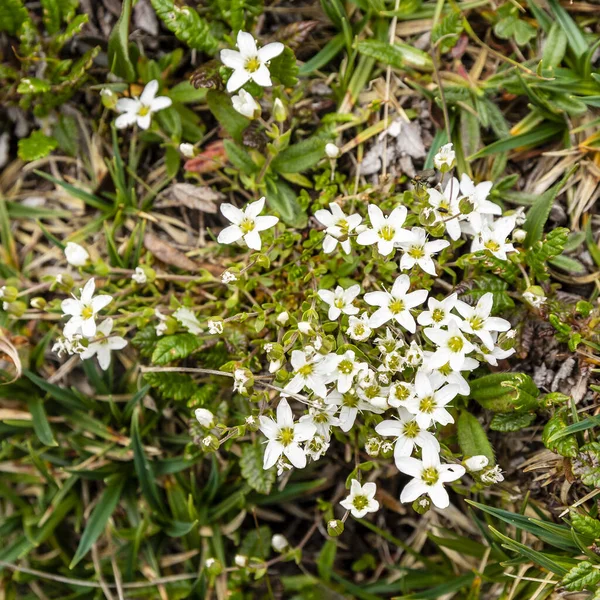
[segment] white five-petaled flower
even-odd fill
[[[340,502],[341,506],[350,511],[353,517],[358,519],[364,517],[367,513],[376,512],[379,508],[379,502],[374,499],[377,489],[376,484],[372,482],[368,482],[361,486],[360,482],[353,478],[351,482],[350,494],[344,500]]]
[[[333,321],[337,319],[341,314],[354,315],[358,313],[359,309],[353,305],[353,302],[360,292],[360,285],[356,284],[344,290],[341,286],[337,286],[334,291],[322,289],[318,291],[318,295],[325,303],[329,305],[328,318]]]
[[[73,242],[68,242],[65,247],[64,252],[68,263],[73,266],[80,267],[85,266],[88,261],[90,257],[89,254],[85,248],[78,244]]]
[[[120,98],[116,104],[116,109],[121,115],[116,119],[115,124],[118,129],[125,128],[137,124],[140,129],[146,129],[150,126],[152,113],[168,108],[172,104],[172,100],[165,96],[156,96],[158,90],[159,84],[157,80],[151,80],[145,87],[139,98]]]
[[[410,311],[410,309],[424,303],[428,294],[427,290],[417,290],[408,294],[410,283],[410,278],[404,274],[397,277],[390,292],[379,291],[366,293],[363,299],[370,305],[379,307],[377,311],[371,316],[370,321],[371,327],[376,328],[388,322],[389,320],[394,319],[403,327],[413,334],[416,330],[416,323]]]
[[[398,470],[414,478],[401,491],[400,501],[404,503],[411,502],[425,494],[429,496],[436,507],[441,509],[449,507],[449,496],[443,485],[457,480],[465,474],[465,469],[462,465],[448,464],[441,464],[438,452],[426,446],[422,448],[422,461],[412,457],[399,457],[395,460]]]
[[[401,242],[410,240],[410,231],[402,228],[407,216],[407,210],[405,206],[400,206],[394,209],[387,218],[383,213],[379,207],[373,204],[369,204],[368,209],[371,227],[360,233],[357,238],[357,242],[362,245],[370,245],[377,244],[378,250],[380,254],[386,256],[393,252],[395,246]]]
[[[261,110],[260,106],[256,101],[251,94],[242,89],[238,93],[238,94],[232,97],[232,103],[234,108],[237,112],[250,119],[254,119]]]
[[[328,405],[323,405],[320,407],[313,407],[309,408],[309,412],[300,417],[299,423],[303,423],[307,422],[315,425],[316,431],[315,435],[320,436],[324,442],[328,442],[331,436],[330,431],[332,426],[338,426],[340,423],[339,419],[335,415],[337,408],[336,406]]]
[[[395,438],[394,457],[396,459],[407,456],[411,456],[415,447],[423,448],[427,446],[437,452],[441,451],[439,443],[433,434],[427,431],[418,424],[414,415],[401,406],[398,410],[399,419],[384,420],[375,427],[375,431],[380,435],[385,436],[390,436]]]
[[[473,207],[472,210],[466,217],[474,232],[479,232],[488,215],[501,215],[502,211],[501,207],[487,199],[493,184],[490,181],[482,182],[476,185],[466,174],[463,174],[460,182],[460,191],[463,197],[466,197]],[[487,215],[483,219],[482,215]]]
[[[501,260],[507,260],[507,253],[515,251],[513,244],[507,241],[507,238],[515,227],[515,216],[508,216],[499,219],[492,223],[483,224],[482,228],[480,233],[474,237],[471,248],[472,253],[482,250],[488,250],[492,255]]]
[[[304,468],[306,464],[306,454],[299,444],[311,439],[316,434],[316,426],[310,422],[294,422],[293,413],[286,399],[282,399],[277,408],[277,417],[276,421],[269,417],[260,416],[260,429],[268,439],[264,457],[263,469],[268,469],[277,463],[278,459],[283,455],[297,468]]]
[[[494,341],[491,332],[501,332],[508,331],[511,327],[510,322],[502,318],[490,316],[493,306],[493,294],[490,291],[481,297],[474,308],[461,300],[456,303],[456,308],[464,320],[458,323],[460,328],[467,333],[477,335],[490,352],[494,347]]]
[[[441,240],[427,241],[427,234],[425,230],[419,227],[413,227],[410,231],[410,238],[406,241],[401,242],[397,245],[404,251],[400,263],[400,270],[409,270],[416,264],[424,271],[432,276],[436,276],[435,264],[432,259],[432,255],[439,252],[451,244],[446,240]]]
[[[348,432],[353,427],[359,410],[362,411],[373,412],[378,414],[383,411],[375,407],[370,403],[360,398],[353,389],[343,394],[334,389],[329,394],[325,399],[325,403],[329,405],[333,405],[340,408],[338,416],[340,429],[344,432]]]
[[[222,50],[220,54],[221,61],[228,67],[232,68],[234,71],[227,83],[227,91],[234,92],[250,80],[263,87],[272,86],[271,76],[268,66],[270,60],[280,55],[284,49],[284,45],[279,42],[274,42],[257,49],[256,41],[250,33],[239,31],[237,38],[238,51],[227,49]]]
[[[337,363],[331,377],[337,379],[337,389],[341,394],[348,392],[352,386],[354,379],[359,372],[368,370],[368,366],[366,362],[359,362],[356,358],[355,352],[352,350],[347,350],[343,355],[334,355]]]
[[[363,341],[369,338],[372,332],[369,323],[369,316],[365,311],[358,317],[354,316],[350,316],[349,321],[349,325],[347,331],[348,336],[355,341]]]
[[[323,243],[323,249],[326,254],[333,252],[339,243],[345,253],[349,254],[351,250],[351,244],[348,235],[359,226],[362,221],[362,217],[358,214],[346,215],[338,204],[334,203],[329,204],[330,210],[320,209],[316,211],[314,216],[320,223],[326,227],[325,232],[325,237]]]
[[[467,340],[455,322],[450,322],[447,330],[442,329],[428,328],[423,330],[425,336],[438,347],[429,360],[428,366],[433,369],[438,368],[449,363],[452,370],[457,371],[462,370],[466,360],[466,355],[475,350],[475,346]]]
[[[113,327],[113,318],[108,318],[97,326],[95,335],[97,339],[91,342],[80,354],[81,359],[85,360],[91,358],[95,355],[102,370],[107,370],[110,364],[112,350],[120,350],[126,346],[127,342],[123,337],[110,335]]]
[[[423,429],[427,429],[434,423],[438,423],[443,426],[454,422],[454,419],[446,409],[447,404],[458,394],[458,387],[454,385],[446,385],[436,390],[427,374],[420,370],[418,370],[415,380],[415,395],[404,403],[405,408],[411,413],[415,415],[415,419],[418,425]]]
[[[298,350],[292,351],[291,359],[291,363],[294,370],[292,380],[284,387],[285,391],[294,394],[299,392],[305,387],[309,388],[319,397],[324,398],[327,394],[326,384],[330,381],[332,368],[331,359],[315,352],[313,348],[308,346],[305,352]]]
[[[453,370],[449,362],[443,365],[435,368],[430,367],[430,358],[434,353],[430,351],[426,351],[423,363],[422,369],[428,376],[432,386],[435,390],[446,383],[458,386],[458,393],[467,396],[470,392],[470,387],[468,382],[464,377],[461,372],[462,371],[472,371],[479,366],[479,361],[470,357],[466,357],[460,372]]]
[[[146,273],[143,268],[138,266],[132,275],[132,280],[137,283],[141,285],[147,282],[147,277]]]
[[[419,314],[416,321],[421,325],[436,328],[447,326],[452,321],[459,321],[459,317],[451,313],[456,305],[458,298],[458,294],[454,293],[440,301],[433,297],[429,297],[427,306],[429,310],[424,311]]]
[[[276,216],[258,216],[263,209],[265,202],[265,197],[249,204],[242,210],[228,203],[221,204],[220,208],[222,213],[232,224],[221,231],[218,237],[218,243],[230,244],[243,238],[250,249],[257,250],[261,249],[262,243],[259,232],[266,230],[276,225],[279,220]]]
[[[63,333],[65,337],[70,338],[79,333],[88,338],[95,337],[97,328],[96,323],[96,314],[105,307],[112,301],[112,297],[108,295],[99,295],[94,298],[95,285],[95,281],[92,277],[85,285],[84,288],[80,289],[80,298],[70,298],[63,300],[61,306],[63,313],[71,317],[65,325]]]
[[[455,160],[456,156],[451,142],[440,147],[438,151],[434,157],[434,164],[435,168],[443,172],[447,172],[453,167]]]
[[[455,241],[461,236],[461,229],[459,219],[460,211],[458,198],[459,192],[459,183],[456,178],[452,178],[448,183],[442,193],[433,188],[428,189],[429,203],[432,208],[436,223],[443,222],[447,232],[451,239]]]

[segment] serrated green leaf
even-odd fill
[[[532,379],[528,375],[521,373],[495,373],[476,379],[470,383],[471,388],[470,397],[477,401],[482,407],[500,413],[531,410],[538,406],[539,391]]]
[[[560,256],[568,239],[569,229],[559,227],[554,229],[548,233],[542,241],[535,241],[525,254],[525,260],[532,270],[536,278],[542,281],[548,279],[547,268],[548,261],[556,257]]]
[[[149,372],[144,374],[144,378],[147,383],[160,391],[163,396],[175,400],[186,400],[192,397],[197,387],[192,378],[185,374],[174,372]]]
[[[596,540],[600,539],[600,520],[584,514],[574,509],[571,509],[570,514],[570,518],[573,528],[579,533],[585,536],[591,536]]]
[[[155,327],[151,326],[147,326],[138,330],[132,340],[132,345],[138,349],[143,357],[147,358],[151,357],[157,344],[160,339],[160,337],[156,334]]]
[[[480,298],[487,293],[491,293],[493,298],[493,312],[500,313],[514,307],[514,302],[508,294],[508,283],[493,275],[489,274],[484,274],[468,282],[469,284],[469,290],[460,294],[461,300],[473,305],[477,304]]]
[[[600,583],[600,568],[598,565],[594,565],[588,561],[582,561],[570,570],[564,577],[561,582],[561,585],[565,587],[568,591],[581,591],[585,589],[593,591],[598,583]]]
[[[440,53],[447,53],[456,43],[461,32],[463,31],[464,27],[462,14],[458,11],[452,11],[441,20],[433,29],[431,33],[431,41],[432,45],[436,45],[439,39],[445,38],[439,43]]]
[[[46,135],[40,130],[35,130],[29,137],[19,140],[18,145],[18,154],[20,159],[24,161],[32,161],[40,159],[46,156],[56,148],[58,144],[55,139]]]
[[[198,336],[191,333],[182,333],[161,337],[158,341],[152,355],[152,363],[159,365],[164,365],[177,360],[185,358],[191,354],[202,345],[202,341]]]
[[[262,494],[269,494],[276,477],[276,473],[273,467],[267,470],[263,469],[263,462],[264,448],[257,444],[246,444],[243,448],[241,457],[239,461],[242,476],[253,489]]]
[[[3,0],[0,4],[0,32],[5,32],[11,35],[15,35],[23,24],[27,21],[31,21],[29,14],[22,0]]]
[[[542,440],[546,447],[551,450],[556,452],[562,456],[573,458],[577,456],[579,449],[575,435],[569,435],[556,439],[556,434],[563,431],[569,425],[565,415],[565,412],[561,410],[556,412],[554,416],[549,420],[544,428],[542,435]]]
[[[516,412],[512,412],[508,413],[495,413],[490,423],[490,429],[501,432],[512,432],[517,431],[529,426],[534,421],[536,417],[535,413],[530,413],[526,412],[522,413]]]
[[[289,47],[285,46],[283,52],[279,55],[271,60],[269,66],[270,73],[273,79],[277,81],[286,87],[294,87],[298,82],[298,77],[299,69],[294,52]]]

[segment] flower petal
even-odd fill
[[[140,97],[140,102],[146,106],[150,106],[155,97],[159,87],[159,84],[157,80],[151,80],[145,87]]]
[[[242,230],[236,225],[232,225],[227,227],[220,232],[217,241],[224,244],[230,244],[242,238],[243,234]]]
[[[269,61],[279,55],[284,51],[284,45],[279,42],[273,42],[266,45],[258,50],[258,56],[261,62],[264,63]]]

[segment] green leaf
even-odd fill
[[[447,52],[454,47],[458,39],[464,28],[463,18],[461,12],[454,10],[447,15],[432,29],[431,36],[431,43],[433,47],[441,38],[445,38],[439,44],[440,51],[442,54]]]
[[[344,46],[344,36],[340,33],[335,36],[314,56],[299,68],[299,76],[306,76],[328,64],[340,53]]]
[[[531,413],[525,412],[523,413],[515,412],[509,413],[495,413],[490,423],[490,429],[495,431],[504,432],[512,432],[520,430],[532,424],[536,417],[535,413]]]
[[[147,358],[151,357],[160,338],[156,333],[154,326],[148,326],[138,330],[132,340],[132,345],[138,349],[143,357]]]
[[[548,35],[544,43],[543,58],[542,57],[543,67],[550,68],[558,67],[562,61],[565,55],[568,40],[566,34],[557,21],[553,22]]]
[[[581,591],[585,589],[594,591],[597,584],[600,583],[600,567],[591,563],[588,561],[582,561],[570,570],[564,577],[561,582],[561,585],[565,587],[568,591]]]
[[[247,444],[243,446],[242,454],[239,462],[242,475],[253,489],[262,494],[269,494],[277,476],[274,467],[267,470],[263,469],[263,462],[264,448],[260,445],[256,443],[254,444]]]
[[[559,227],[554,229],[547,234],[543,241],[536,241],[532,246],[525,254],[525,261],[531,268],[536,278],[541,281],[548,279],[547,268],[548,261],[560,255],[563,251],[568,238],[569,229]]]
[[[333,571],[337,550],[337,543],[335,540],[329,539],[324,544],[317,557],[317,568],[319,575],[325,582],[329,583],[331,579],[331,575]]]
[[[546,447],[551,450],[556,452],[562,456],[573,458],[577,456],[579,449],[575,435],[567,435],[559,438],[556,434],[561,432],[568,426],[565,411],[561,410],[556,412],[554,416],[548,421],[542,433],[542,440]]]
[[[41,130],[37,130],[32,132],[29,137],[19,140],[18,145],[18,155],[21,160],[26,161],[32,161],[40,159],[46,156],[56,148],[58,144],[55,139],[46,135]]]
[[[269,207],[273,210],[278,212],[284,222],[289,225],[294,227],[301,228],[305,227],[307,220],[306,214],[302,209],[298,201],[297,195],[291,187],[283,181],[266,178],[266,197]]]
[[[181,6],[177,5],[171,0],[151,0],[151,3],[157,14],[169,30],[181,41],[193,49],[203,51],[209,54],[213,54],[218,49],[218,42],[211,32],[209,24],[206,20],[201,17],[195,9],[189,6]]]
[[[582,56],[588,49],[588,45],[582,32],[564,8],[559,4],[558,0],[547,0],[550,8],[560,26],[563,30],[566,36],[569,46],[577,57]]]
[[[259,168],[253,161],[249,154],[245,150],[235,143],[230,140],[225,140],[224,145],[227,155],[231,163],[245,174],[250,175],[257,172]]]
[[[400,69],[405,68],[406,66],[427,71],[433,71],[433,65],[430,55],[407,44],[399,43],[392,44],[374,39],[361,40],[358,44],[358,51],[365,56],[376,60],[392,67]]]
[[[209,90],[206,97],[209,109],[220,124],[236,142],[242,143],[242,134],[251,122],[234,109],[230,98],[226,93],[215,90]]]
[[[160,365],[164,365],[177,360],[185,358],[191,354],[201,346],[203,342],[198,336],[191,333],[182,333],[161,337],[158,341],[152,355],[152,363]]]
[[[273,79],[279,82],[286,87],[294,87],[298,82],[298,77],[299,69],[294,52],[289,47],[285,46],[282,53],[270,61],[269,70]]]
[[[108,42],[108,63],[110,71],[115,75],[130,82],[134,81],[136,77],[135,69],[129,54],[129,30],[132,4],[132,0],[124,0],[122,7],[120,16],[110,34]]]
[[[487,457],[491,465],[495,465],[494,451],[483,428],[477,419],[467,411],[462,411],[457,421],[457,432],[459,445],[461,450],[466,457],[470,457],[479,455],[483,455]]]
[[[103,532],[120,499],[125,480],[122,476],[112,480],[107,486],[92,512],[82,535],[76,552],[68,568],[73,569],[89,551],[94,543]]]
[[[69,409],[83,410],[87,408],[85,405],[75,393],[68,389],[63,388],[49,382],[35,374],[27,370],[23,370],[23,374],[38,387],[49,394],[53,398],[65,407]]]
[[[585,536],[590,536],[595,540],[600,539],[600,521],[596,519],[571,508],[570,515],[571,523],[574,529],[579,533]]]
[[[462,301],[475,305],[484,294],[491,293],[493,298],[493,312],[499,313],[514,307],[514,302],[508,294],[508,283],[493,275],[489,274],[485,274],[465,283],[469,283],[469,290],[459,295]]]
[[[47,446],[58,446],[58,445],[53,436],[46,414],[42,398],[35,396],[30,396],[27,401],[29,411],[31,414],[35,433],[43,444]]]
[[[327,142],[325,138],[318,136],[313,136],[286,148],[272,161],[271,168],[275,171],[282,173],[297,173],[305,171],[316,165],[320,159],[324,157],[325,153],[325,146]]]
[[[34,77],[29,77],[21,79],[17,88],[17,92],[24,95],[27,94],[39,94],[43,93],[48,92],[51,88],[50,82]]]
[[[548,438],[548,443],[551,443],[563,437],[595,427],[600,426],[600,416],[592,416],[573,424],[569,425],[563,429],[555,432]]]
[[[0,3],[0,32],[5,32],[11,35],[15,35],[24,22],[31,22],[29,14],[22,1],[23,0],[3,0]]]
[[[187,375],[181,373],[171,372],[149,372],[144,374],[145,381],[153,387],[159,390],[164,397],[176,400],[186,400],[193,396],[197,386],[193,379]]]
[[[143,495],[154,510],[162,514],[165,514],[165,508],[157,486],[151,464],[146,457],[141,439],[139,428],[139,408],[136,408],[133,413],[131,423],[131,446],[134,456],[134,466],[140,485]]]
[[[78,0],[41,0],[41,4],[43,9],[43,19],[45,27],[48,33],[52,35],[58,33],[62,23],[70,21],[73,16],[78,5]]]
[[[477,379],[471,382],[471,390],[470,397],[477,401],[483,408],[501,413],[535,409],[538,405],[539,391],[531,377],[522,373],[494,373]]]

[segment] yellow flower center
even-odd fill
[[[386,241],[392,241],[394,238],[395,233],[395,229],[388,225],[384,225],[379,231],[379,237]]]
[[[480,317],[476,316],[468,320],[473,330],[478,330],[482,328],[483,326],[484,320]]]
[[[425,469],[422,473],[421,478],[424,483],[431,486],[437,483],[439,479],[439,475],[438,470],[434,467],[430,467]]]
[[[340,298],[334,300],[334,306],[337,308],[342,309],[345,305],[344,300]]]
[[[239,226],[243,233],[246,234],[254,230],[255,226],[255,224],[254,220],[248,218],[244,218],[240,224]]]
[[[353,370],[353,365],[351,361],[346,359],[340,362],[338,368],[339,372],[345,374],[351,374]]]
[[[145,116],[149,114],[151,109],[150,106],[144,105],[143,105],[139,108],[138,113],[138,115],[141,116]]]
[[[405,308],[404,302],[398,299],[393,301],[389,304],[389,309],[394,315],[403,312]]]
[[[432,320],[436,322],[437,323],[442,322],[445,316],[444,310],[437,308],[433,310],[432,315]]]
[[[303,366],[298,370],[299,374],[305,377],[309,375],[313,372],[313,367],[311,364],[307,364]]]
[[[430,396],[424,398],[420,401],[419,408],[420,412],[428,414],[432,412],[436,408],[436,404],[434,399]]]
[[[448,341],[448,347],[452,352],[456,353],[460,352],[463,348],[464,344],[464,342],[462,338],[458,336],[452,336]]]
[[[369,502],[367,497],[363,495],[359,495],[355,496],[352,502],[353,506],[358,510],[362,510],[367,507]]]
[[[408,252],[409,256],[417,260],[424,257],[426,255],[422,246],[412,246]]]
[[[245,68],[245,70],[251,73],[255,72],[260,68],[261,64],[258,58],[259,57],[252,57],[246,61]]]
[[[361,336],[365,333],[365,329],[363,324],[357,324],[354,329],[356,335]]]
[[[446,363],[446,364],[442,366],[438,369],[440,373],[444,376],[449,376],[452,371],[450,364],[451,363]]]
[[[93,317],[93,311],[92,307],[89,305],[84,307],[81,313],[81,316],[85,319],[89,319]]]
[[[484,245],[486,249],[490,250],[492,252],[497,252],[500,248],[500,246],[496,241],[492,240],[488,240]]]
[[[418,425],[414,420],[404,424],[403,432],[405,436],[411,439],[416,438],[420,432],[420,429]]]
[[[406,399],[409,395],[409,391],[407,387],[402,385],[398,385],[395,389],[395,395],[397,399],[401,401],[406,400]]]
[[[353,394],[345,394],[343,397],[343,405],[348,407],[353,408],[357,407],[358,403],[358,398]]]
[[[288,446],[293,442],[294,438],[294,429],[290,427],[280,428],[279,435],[279,442],[284,446]]]

